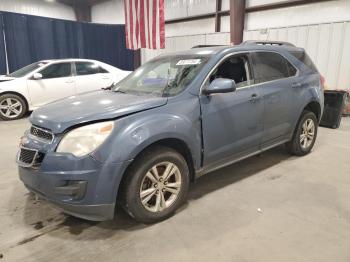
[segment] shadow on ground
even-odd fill
[[[38,237],[44,234],[49,234],[55,237],[67,238],[67,234],[58,233],[61,229],[68,233],[73,238],[78,238],[82,233],[84,236],[84,240],[91,239],[105,239],[114,236],[117,232],[138,230],[150,226],[142,224],[136,222],[123,211],[119,208],[114,221],[94,222],[81,219],[70,216],[66,216],[48,206],[45,201],[35,201],[33,194],[28,194],[25,207],[23,213],[23,219],[26,224],[32,226],[38,230]],[[213,172],[206,175],[198,179],[191,187],[189,194],[188,201],[178,212],[183,212],[188,207],[188,202],[195,201],[203,196],[244,179],[246,179],[283,161],[292,157],[286,152],[285,147],[281,146],[270,150],[260,155],[251,157],[245,160]],[[89,229],[93,230],[94,234],[85,234]],[[276,176],[268,175],[268,179],[276,179]]]

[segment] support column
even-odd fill
[[[243,39],[243,35],[245,16],[245,0],[230,0],[230,43],[236,45],[242,43]]]
[[[222,7],[222,0],[216,0],[216,4],[215,21],[215,32],[220,32],[221,30],[221,15],[218,13],[221,11]]]
[[[82,4],[75,4],[74,6],[74,10],[77,22],[91,22],[91,7],[90,5]]]
[[[141,49],[136,49],[138,50],[134,50],[134,70],[138,68],[141,64]]]

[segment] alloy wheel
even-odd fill
[[[20,101],[15,98],[6,98],[0,102],[0,112],[4,117],[9,118],[15,118],[19,116],[22,113],[23,107]]]
[[[155,165],[146,173],[142,181],[140,189],[140,199],[142,204],[148,211],[153,212],[160,212],[168,208],[175,202],[178,197],[179,193],[181,189],[181,174],[178,167],[174,163],[168,162],[163,162]]]
[[[305,149],[309,148],[310,146],[313,142],[315,134],[315,124],[313,120],[311,119],[306,119],[302,126],[302,130],[300,136],[300,143],[302,148]]]

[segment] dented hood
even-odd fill
[[[34,111],[30,118],[31,123],[35,125],[49,129],[55,133],[61,133],[68,128],[72,126],[84,123],[103,120],[113,119],[134,113],[161,106],[167,104],[167,98],[163,97],[143,96],[121,93],[106,90],[91,92],[76,96],[69,97],[46,105]]]

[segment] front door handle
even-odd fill
[[[75,81],[73,80],[66,80],[65,83],[73,83]]]
[[[252,93],[250,100],[249,101],[253,103],[254,103],[259,99],[257,94],[255,92],[253,95]]]
[[[293,83],[292,83],[291,87],[292,85],[292,88],[298,88],[302,87],[302,84],[297,82]]]

